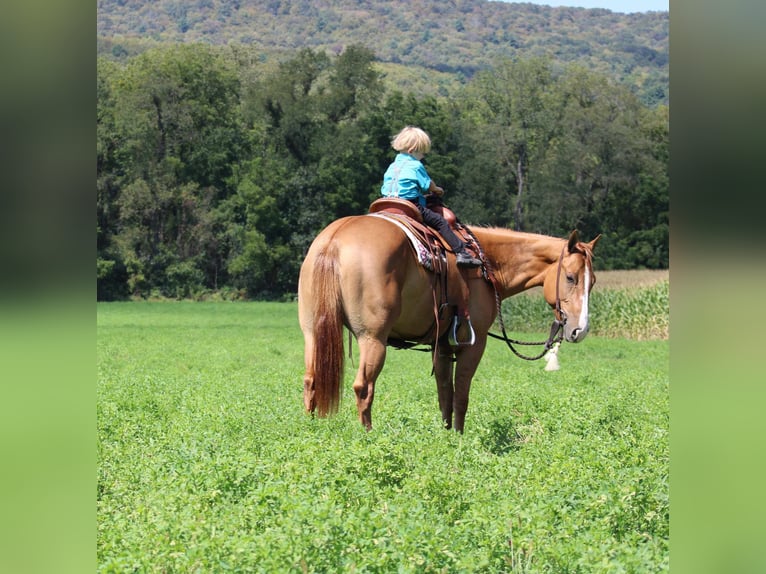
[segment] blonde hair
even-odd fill
[[[429,152],[431,148],[431,142],[430,138],[426,132],[419,128],[414,126],[405,126],[394,138],[391,143],[394,150],[407,153],[418,152],[425,154]]]

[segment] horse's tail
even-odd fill
[[[331,242],[326,248],[321,250],[314,261],[312,288],[312,297],[315,303],[313,323],[314,337],[313,355],[314,371],[314,395],[318,416],[324,417],[337,411],[340,400],[340,390],[344,369],[344,363],[342,307],[337,259],[337,246]]]

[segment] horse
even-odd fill
[[[345,217],[332,222],[317,235],[308,250],[300,269],[298,291],[299,322],[304,338],[304,405],[307,412],[322,417],[330,416],[338,410],[344,367],[343,327],[356,337],[359,350],[359,363],[353,383],[359,419],[365,430],[371,430],[375,384],[384,366],[387,348],[395,340],[424,341],[433,345],[433,369],[444,428],[463,432],[472,380],[484,352],[489,331],[500,310],[500,300],[540,285],[557,321],[563,325],[563,338],[570,343],[580,343],[589,332],[588,309],[589,295],[595,281],[592,263],[593,250],[601,235],[586,244],[580,240],[576,229],[566,239],[500,228],[464,226],[481,247],[484,269],[491,272],[491,282],[478,273],[460,272],[463,281],[450,281],[461,288],[472,333],[470,342],[453,345],[446,338],[451,325],[434,320],[434,273],[419,263],[409,239],[400,227],[385,218],[366,214]],[[457,271],[454,254],[446,253],[448,265],[454,275]]]

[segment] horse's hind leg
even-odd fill
[[[442,415],[443,423],[446,429],[452,429],[454,391],[452,354],[444,355],[438,352],[434,366],[434,374],[436,380],[439,404]]]
[[[374,395],[375,382],[383,367],[386,355],[386,344],[375,338],[362,337],[358,341],[360,358],[359,365],[353,386],[356,395],[357,405],[360,421],[367,430],[372,428],[371,412]]]
[[[304,359],[305,363],[304,384],[304,404],[305,408],[308,413],[314,413],[316,407],[314,385],[314,367],[313,369],[314,342],[313,335],[306,330],[304,333]]]

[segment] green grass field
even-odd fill
[[[666,572],[669,568],[668,439],[669,421],[668,340],[636,340],[599,336],[597,330],[579,345],[564,344],[559,352],[561,371],[545,372],[543,361],[527,362],[514,357],[501,341],[491,341],[474,380],[464,436],[442,429],[428,353],[391,350],[376,390],[372,432],[366,434],[357,420],[351,382],[353,366],[348,365],[340,413],[329,420],[307,417],[302,404],[303,344],[294,303],[151,302],[98,304],[97,568],[99,572],[465,572],[628,573]],[[512,333],[537,341],[543,333]]]

